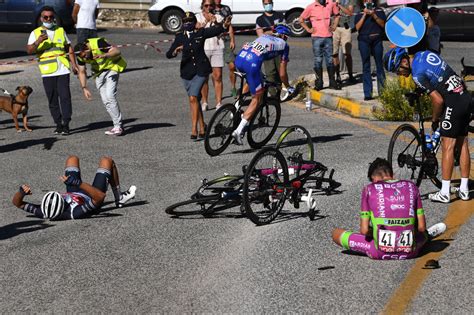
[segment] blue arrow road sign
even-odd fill
[[[385,26],[385,31],[388,38],[391,42],[397,46],[405,48],[414,46],[422,39],[425,33],[426,27],[425,21],[422,15],[415,9],[409,7],[405,7],[394,10],[388,17]]]

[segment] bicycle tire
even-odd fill
[[[420,186],[423,176],[423,169],[425,158],[425,149],[421,138],[417,130],[411,125],[407,124],[403,124],[396,129],[392,135],[389,146],[387,159],[392,166],[394,173],[394,177],[398,179],[402,179],[414,181],[417,186]],[[395,149],[397,143],[401,144]],[[398,147],[402,148],[401,153]],[[412,145],[414,144],[413,148],[409,149]]]
[[[167,207],[165,210],[166,213],[171,215],[178,216],[204,215],[206,215],[206,204],[212,205],[219,201],[221,195],[212,195],[210,196],[204,196],[194,199],[190,199],[185,201],[179,202]],[[190,209],[183,206],[190,206],[192,205],[195,204],[197,209]]]
[[[311,135],[305,128],[299,125],[293,125],[284,130],[279,137],[274,147],[279,150],[283,154],[287,161],[289,166],[293,164],[287,159],[290,157],[295,157],[299,155],[304,160],[310,161],[314,161],[314,147]]]
[[[230,143],[232,139],[232,133],[236,126],[235,113],[236,115],[236,108],[231,104],[225,104],[217,110],[211,118],[207,127],[205,135],[204,144],[206,152],[211,156],[216,156],[220,154],[227,148]]]
[[[267,98],[266,104],[261,104],[258,110],[252,118],[249,124],[249,127],[247,135],[247,139],[250,146],[255,149],[259,149],[269,142],[273,136],[279,124],[280,119],[281,115],[281,108],[280,103],[277,99]]]
[[[285,186],[289,181],[288,169],[286,161],[280,151],[272,147],[268,147],[261,150],[254,156],[247,168],[244,180],[242,199],[242,203],[245,209],[245,213],[250,220],[257,225],[261,225],[268,224],[276,218],[285,204],[286,198],[286,190]],[[264,173],[260,170],[270,170],[272,173]]]

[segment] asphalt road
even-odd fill
[[[236,207],[210,218],[176,219],[163,213],[166,206],[189,197],[199,185],[202,178],[210,179],[226,173],[238,173],[256,152],[232,145],[222,156],[211,158],[204,151],[203,143],[190,141],[189,106],[179,76],[179,59],[169,60],[151,48],[135,47],[122,49],[129,65],[128,71],[120,77],[119,99],[125,120],[125,136],[108,138],[103,132],[110,126],[110,120],[95,90],[92,102],[84,101],[77,79],[71,78],[74,111],[71,136],[55,136],[38,70],[34,65],[0,66],[0,86],[11,91],[18,85],[30,85],[35,90],[30,99],[30,120],[33,133],[16,133],[9,116],[3,112],[0,117],[0,251],[0,313],[46,312],[53,313],[314,313],[379,313],[391,303],[410,313],[470,313],[474,312],[472,273],[472,203],[453,202],[449,207],[424,200],[428,225],[444,220],[449,210],[456,234],[433,243],[426,255],[417,260],[376,262],[364,257],[342,253],[331,241],[331,232],[334,226],[357,230],[361,188],[365,185],[368,163],[378,156],[385,156],[391,132],[399,123],[359,121],[321,108],[309,114],[296,105],[283,104],[279,133],[286,125],[301,124],[313,135],[317,160],[336,170],[335,178],[343,183],[342,194],[317,198],[320,219],[312,221],[307,218],[305,208],[297,210],[285,207],[284,216],[267,226],[257,227],[241,215]],[[27,199],[38,203],[44,191],[64,189],[58,179],[68,154],[80,155],[83,180],[92,180],[99,156],[111,155],[118,165],[122,189],[134,184],[138,187],[137,198],[125,208],[115,210],[110,193],[102,213],[89,219],[57,222],[37,220],[11,205],[11,197],[21,183],[30,183],[35,194]],[[309,39],[293,39],[291,43],[290,78],[311,72],[312,56]],[[172,37],[150,31],[128,29],[106,31],[100,34],[114,43],[144,42]],[[21,56],[28,33],[1,33],[1,56]],[[461,55],[474,60],[471,43],[445,43],[444,57],[458,70]],[[439,255],[440,270],[426,271],[416,263],[432,255]],[[397,300],[402,294],[396,289],[420,287],[404,300]],[[436,189],[429,182],[421,186],[423,196]],[[468,213],[467,219],[453,220],[460,213]],[[170,44],[157,45],[165,52]],[[240,43],[252,36],[238,36]],[[358,54],[355,50],[355,64],[360,65]],[[206,112],[207,121],[214,111]]]

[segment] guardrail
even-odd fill
[[[116,9],[137,10],[148,10],[150,6],[151,1],[149,0],[100,0],[100,7],[103,9]]]

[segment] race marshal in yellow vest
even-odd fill
[[[117,99],[117,92],[119,77],[120,73],[126,69],[127,64],[119,49],[111,45],[103,38],[89,38],[83,43],[78,43],[74,49],[78,54],[78,58],[79,78],[84,96],[87,100],[92,100],[92,94],[87,86],[87,81],[86,64],[90,64],[93,73],[96,81],[96,86],[101,96],[102,101],[113,122],[113,128],[104,132],[107,135],[119,136],[123,134],[122,119],[121,111]]]

